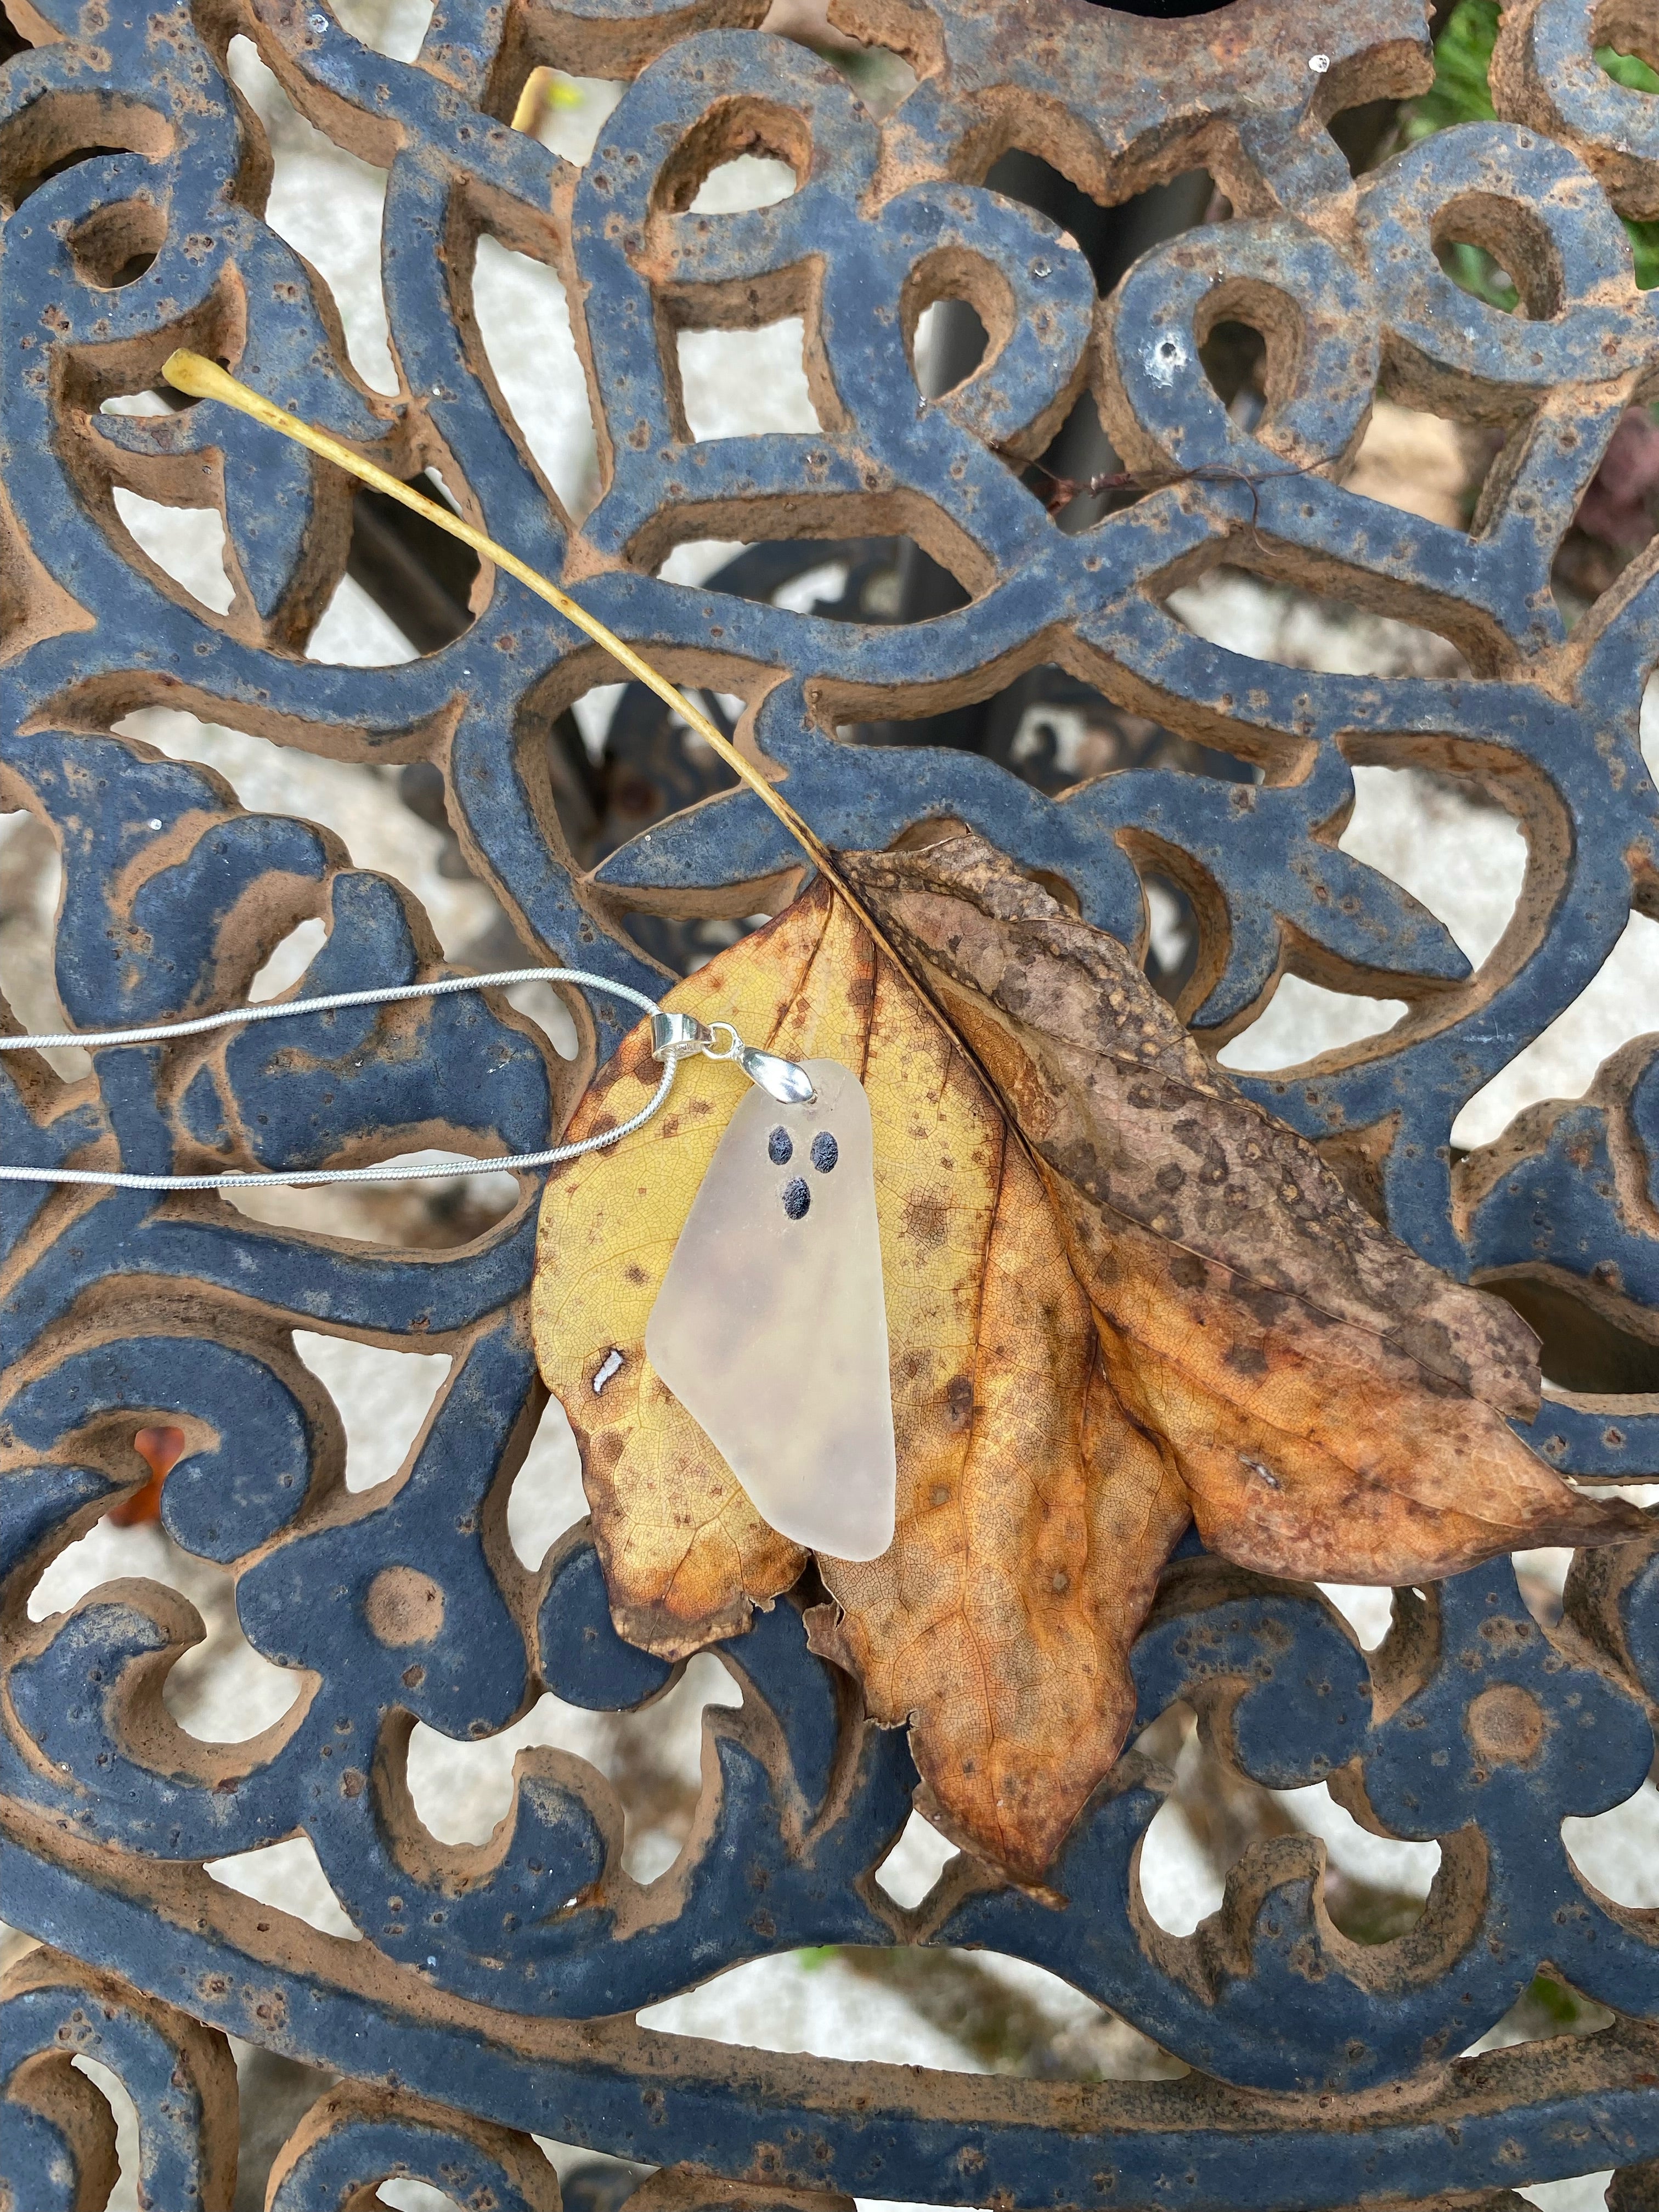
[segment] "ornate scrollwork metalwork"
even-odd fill
[[[1659,554],[1643,556],[1568,635],[1550,563],[1617,425],[1659,392],[1659,307],[1636,289],[1618,210],[1659,208],[1659,121],[1591,61],[1593,9],[1559,0],[1507,9],[1494,84],[1500,119],[1442,133],[1355,181],[1326,127],[1425,82],[1419,0],[1243,0],[1181,22],[1144,21],[1083,0],[846,0],[848,27],[909,61],[915,89],[878,121],[829,62],[756,27],[763,0],[561,0],[505,10],[441,0],[418,58],[362,44],[321,0],[18,0],[25,44],[0,68],[0,191],[5,196],[0,791],[50,826],[64,867],[57,987],[72,1022],[92,1028],[197,1012],[241,997],[297,922],[325,922],[303,989],[409,980],[439,963],[437,939],[409,896],[300,820],[246,811],[216,775],[111,733],[143,706],[185,706],[294,747],[367,763],[430,763],[466,860],[525,945],[648,988],[629,915],[744,915],[786,891],[797,867],[771,817],[642,729],[640,757],[696,805],[629,833],[628,805],[593,814],[588,859],[573,846],[556,732],[607,667],[550,612],[486,573],[453,641],[372,671],[320,665],[302,647],[348,557],[345,488],[303,452],[222,412],[103,413],[186,343],[407,477],[434,467],[457,502],[680,678],[744,701],[750,743],[787,774],[792,800],[835,845],[883,847],[931,817],[978,829],[1132,944],[1159,870],[1189,896],[1199,950],[1181,999],[1216,1047],[1258,1012],[1285,971],[1405,1001],[1387,1035],[1248,1088],[1351,1164],[1393,1227],[1436,1264],[1476,1280],[1528,1276],[1659,1344],[1659,1079],[1653,1037],[1626,1046],[1585,1099],[1523,1116],[1497,1145],[1461,1158],[1449,1141],[1457,1110],[1583,988],[1637,909],[1659,920],[1655,791],[1638,741],[1644,687],[1659,659]],[[155,2201],[218,2203],[197,2078],[223,2071],[222,2030],[349,2075],[283,2154],[270,2202],[351,2202],[393,2172],[538,2206],[550,2198],[523,2139],[532,2132],[766,2185],[969,2203],[1315,2208],[1391,2195],[1500,2189],[1659,2156],[1659,1923],[1580,1875],[1560,1822],[1626,1800],[1643,1784],[1659,1702],[1659,1565],[1638,1548],[1580,1559],[1560,1630],[1545,1630],[1504,1562],[1398,1602],[1388,1641],[1369,1657],[1317,1593],[1178,1559],[1135,1656],[1148,1723],[1178,1699],[1195,1707],[1216,1752],[1269,1787],[1327,1779],[1358,1817],[1397,1836],[1440,1839],[1443,1863],[1409,1935],[1363,1946],[1340,1934],[1322,1899],[1322,1855],[1306,1838],[1259,1848],[1236,1868],[1221,1912],[1189,1938],[1165,1935],[1138,1892],[1139,1844],[1170,1778],[1131,1753],[1073,1836],[1049,1892],[1031,1896],[964,1860],[902,1910],[874,1881],[915,1783],[902,1739],[872,1729],[783,1603],[720,1652],[743,1702],[709,1716],[703,1802],[668,1874],[640,1886],[623,1868],[614,1793],[564,1753],[526,1755],[511,1816],[487,1845],[445,1845],[416,1817],[405,1758],[417,1722],[462,1741],[510,1725],[542,1691],[614,1712],[658,1696],[672,1676],[611,1630],[596,1559],[580,1528],[535,1573],[505,1540],[505,1500],[544,1401],[526,1340],[535,1188],[473,1243],[442,1253],[353,1246],[234,1215],[210,1198],[13,1189],[5,1200],[3,1805],[6,1914],[88,1966],[37,1953],[7,2002],[7,2170],[18,2205],[89,2201],[106,2133],[63,2054],[94,2038],[139,2106]],[[580,1009],[582,1049],[562,1063],[532,1024],[492,1000],[368,1011],[142,1053],[103,1053],[78,1083],[11,1057],[0,1073],[0,1147],[9,1159],[171,1167],[273,1167],[458,1145],[524,1149],[561,1121],[618,1033]],[[1169,2081],[985,2085],[749,2053],[739,2062],[629,2016],[740,1960],[805,1945],[978,1945],[1029,1958],[1104,2001],[1195,2070]],[[31,1620],[27,1595],[50,1559],[144,1479],[134,1428],[164,1420],[187,1449],[161,1512],[173,1538],[234,1571],[241,1623],[302,1688],[289,1714],[239,1745],[204,1745],[172,1721],[161,1696],[201,1625],[175,1594],[125,1581]],[[372,392],[312,271],[262,218],[269,159],[225,71],[239,30],[316,125],[386,167],[385,293],[401,388]],[[1358,763],[1428,766],[1478,784],[1525,832],[1528,860],[1507,933],[1479,971],[1402,889],[1337,848]],[[578,526],[529,459],[488,366],[471,304],[483,232],[560,272],[591,384],[601,492]],[[981,754],[896,742],[853,744],[1057,665],[1234,772],[1186,774],[1163,757],[1053,793]],[[1466,672],[1382,679],[1313,674],[1206,644],[1169,610],[1182,582],[1229,562],[1422,625],[1457,646]],[[677,544],[707,538],[914,541],[957,578],[968,603],[923,624],[656,574]],[[1075,240],[981,180],[1012,147],[1111,202],[1196,166],[1211,170],[1234,211],[1145,254],[1103,301]],[[453,1370],[402,1474],[348,1492],[338,1415],[295,1352],[296,1327],[453,1355]],[[697,441],[678,384],[678,331],[802,317],[817,432]],[[1344,487],[1378,384],[1407,403],[1505,434],[1468,532],[1381,506]],[[1532,1437],[1586,1481],[1659,1472],[1659,1401],[1640,1389],[1556,1391]],[[355,1945],[256,1908],[203,1873],[203,1863],[304,1832],[361,1935]],[[1068,530],[1024,467],[1090,392],[1139,495]],[[219,510],[234,591],[217,616],[138,549],[113,491]],[[629,81],[580,170],[503,120],[543,63]],[[1598,2035],[1460,2059],[1545,1963],[1619,2016]],[[921,313],[969,300],[990,334],[984,363],[953,391],[923,398],[910,360]],[[1250,429],[1212,387],[1202,350],[1218,319],[1255,324],[1266,343],[1267,411]],[[693,206],[705,177],[759,145],[788,161],[796,189],[775,205],[711,216]],[[1510,273],[1523,312],[1459,290],[1436,250],[1452,236],[1487,246]]]

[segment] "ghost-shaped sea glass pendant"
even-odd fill
[[[817,1096],[806,1103],[781,1103],[757,1086],[740,1103],[700,1187],[647,1322],[643,1348],[656,1373],[708,1435],[768,1524],[798,1544],[848,1560],[872,1559],[889,1548],[895,1529],[896,1465],[869,1101],[857,1078],[837,1061],[805,1061]]]

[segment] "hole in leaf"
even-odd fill
[[[112,492],[116,513],[132,538],[150,560],[201,605],[219,616],[229,612],[235,593],[224,564],[225,536],[222,517],[216,509],[163,506],[117,484]]]
[[[1617,944],[1591,982],[1564,1012],[1463,1106],[1452,1127],[1452,1145],[1468,1151],[1492,1142],[1522,1109],[1546,1099],[1583,1097],[1602,1061],[1631,1039],[1659,1029],[1659,924],[1633,913]]]
[[[805,364],[805,321],[796,314],[750,331],[681,330],[678,335],[678,355],[684,414],[690,437],[699,441],[779,433],[812,433],[823,427],[810,392]]]
[[[567,1416],[557,1398],[550,1398],[526,1456],[509,1493],[507,1516],[508,1538],[521,1565],[531,1573],[538,1571],[554,1542],[586,1513],[580,1455]]]
[[[1441,921],[1473,966],[1479,967],[1499,940],[1520,899],[1528,859],[1525,838],[1514,817],[1465,779],[1415,768],[1354,767],[1355,805],[1338,848],[1398,883]]]
[[[1405,1001],[1335,992],[1289,973],[1283,975],[1267,1006],[1254,1022],[1233,1037],[1217,1055],[1219,1064],[1234,1071],[1261,1073],[1276,1073],[1301,1066],[1318,1057],[1388,1031],[1408,1010]]]
[[[909,1910],[920,1905],[951,1861],[959,1856],[958,1850],[919,1813],[913,1810],[895,1844],[877,1869],[874,1881],[898,1905]]]
[[[228,65],[229,75],[264,127],[274,166],[264,220],[317,270],[339,313],[351,364],[368,385],[382,392],[396,394],[400,386],[392,355],[380,272],[381,236],[386,188],[386,173],[339,148],[299,114],[247,37],[239,33],[229,41]]]
[[[281,996],[300,980],[326,939],[326,928],[320,920],[308,919],[297,924],[283,939],[253,977],[247,994],[249,1002],[261,1002]]]
[[[302,1834],[276,1844],[205,1862],[203,1871],[222,1886],[305,1922],[323,1933],[351,1941],[361,1941],[361,1932],[345,1912],[324,1870],[310,1838]]]
[[[398,1474],[421,1430],[452,1365],[450,1355],[400,1352],[301,1330],[295,1332],[295,1352],[325,1386],[340,1415],[347,1439],[346,1487],[355,1492],[370,1488]]]
[[[1166,610],[1195,635],[1251,659],[1334,674],[1379,677],[1468,677],[1475,672],[1454,642],[1419,625],[1369,612],[1346,602],[1292,586],[1264,580],[1240,564],[1217,567],[1167,594]]]
[[[513,1803],[513,1762],[518,1751],[538,1744],[555,1745],[588,1760],[616,1786],[625,1809],[624,1868],[640,1881],[650,1881],[672,1864],[689,1834],[701,1790],[702,1713],[708,1705],[736,1705],[742,1697],[731,1676],[711,1653],[694,1655],[675,1686],[640,1714],[594,1712],[565,1705],[549,1692],[514,1726],[479,1741],[459,1742],[418,1723],[411,1733],[407,1766],[408,1786],[418,1816],[434,1838],[449,1844],[484,1843]]]
[[[564,288],[556,272],[547,264],[508,249],[486,233],[478,240],[472,281],[474,310],[489,364],[516,426],[535,461],[568,511],[579,520],[592,505],[598,488],[595,441],[586,382],[574,341]]]

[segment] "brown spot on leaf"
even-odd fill
[[[902,1231],[907,1242],[923,1255],[934,1252],[945,1241],[950,1222],[950,1208],[939,1193],[930,1189],[912,1190],[905,1198]]]
[[[1258,1346],[1240,1341],[1230,1346],[1224,1355],[1227,1365],[1238,1375],[1253,1378],[1265,1376],[1268,1370],[1268,1360]]]

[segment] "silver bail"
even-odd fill
[[[736,1054],[739,1066],[754,1082],[781,1104],[799,1104],[811,1102],[817,1095],[806,1069],[780,1056],[752,1047],[742,1046]]]
[[[781,1104],[811,1103],[817,1094],[805,1068],[770,1053],[744,1045],[730,1023],[720,1022],[709,1027],[684,1012],[660,1011],[651,1017],[652,1056],[660,1063],[699,1052],[717,1060],[735,1060],[753,1081]],[[720,1045],[718,1033],[723,1031],[730,1043]]]
[[[652,1055],[659,1063],[693,1053],[704,1051],[715,1045],[714,1033],[696,1018],[680,1012],[657,1012],[651,1018]]]

